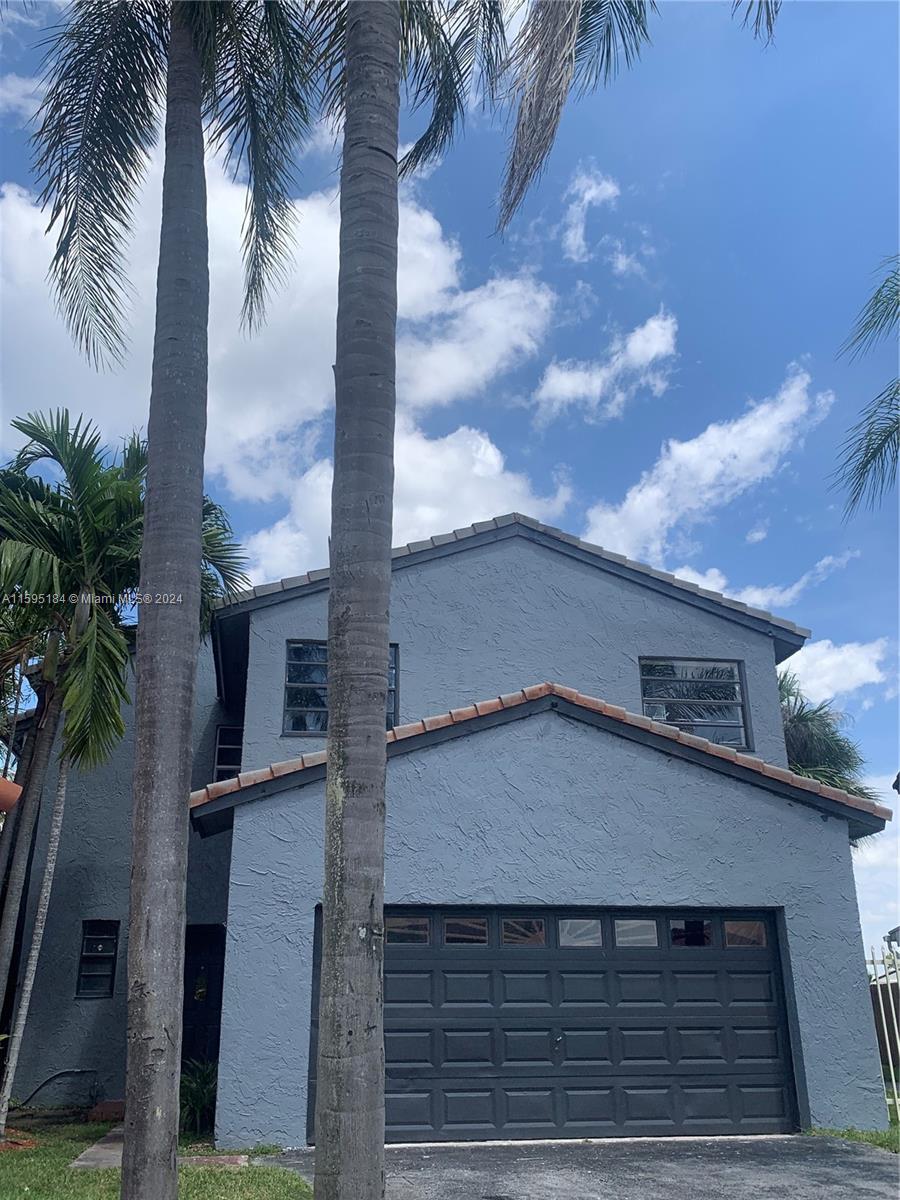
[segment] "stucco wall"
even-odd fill
[[[95,1069],[99,1096],[118,1099],[124,1095],[127,934],[131,842],[131,778],[133,758],[133,707],[125,709],[126,736],[107,763],[91,772],[70,774],[59,858],[57,862],[50,908],[14,1091],[21,1098],[55,1071],[72,1068]],[[226,919],[230,834],[203,840],[192,830],[189,851],[188,922],[219,923]],[[77,998],[75,993],[83,920],[120,920],[120,934],[114,993],[110,998]],[[205,644],[199,658],[195,736],[194,787],[210,780],[217,723],[226,720],[217,702],[211,648]],[[37,840],[29,908],[29,926],[41,874],[56,773],[53,769],[47,783]],[[79,1101],[87,1097],[93,1077],[68,1077],[42,1090],[34,1102],[45,1104]]]
[[[865,974],[846,824],[817,811],[549,712],[393,759],[388,766],[386,902],[640,906],[783,907],[812,1118],[815,1125],[880,1127],[886,1120]],[[314,907],[321,897],[323,784],[315,784],[244,805],[235,810],[217,1125],[218,1144],[305,1143],[305,1131]]]
[[[546,680],[557,681],[641,713],[638,658],[651,655],[743,660],[752,719],[753,752],[773,763],[786,766],[772,639],[729,620],[672,599],[521,537],[513,537],[393,572],[390,639],[399,644],[399,702],[401,723]],[[320,592],[252,612],[250,621],[248,693],[244,738],[244,769],[253,769],[322,747],[325,741],[311,736],[281,736],[287,639],[327,637],[327,592]]]

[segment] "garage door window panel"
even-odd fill
[[[464,917],[445,917],[443,924],[443,941],[445,945],[482,946],[487,946],[489,941],[488,934],[488,918],[484,916],[466,916]]]
[[[658,948],[658,934],[656,921],[647,919],[617,918],[614,922],[616,947],[620,949],[631,949]]]

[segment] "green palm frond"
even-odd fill
[[[782,0],[733,0],[732,7],[732,15],[735,16],[743,12],[742,26],[752,26],[755,37],[768,43],[773,41],[777,18],[782,4]]]
[[[64,750],[78,767],[91,768],[104,761],[125,732],[121,705],[130,703],[126,682],[126,671],[129,659],[127,641],[102,604],[92,604],[85,629],[68,653],[63,675],[64,737]]]
[[[401,4],[401,70],[406,83],[411,111],[426,107],[430,108],[430,119],[426,129],[400,163],[400,175],[410,174],[426,163],[435,159],[447,148],[464,121],[466,100],[466,83],[453,42],[451,22],[445,4],[432,4],[429,0],[404,0]]]
[[[156,139],[164,77],[169,6],[162,0],[72,0],[65,22],[46,40],[46,96],[37,116],[38,127],[33,139],[35,172],[42,188],[39,202],[50,211],[49,229],[59,226],[50,275],[59,308],[78,347],[97,365],[121,361],[126,338],[125,319],[130,297],[123,252],[131,231],[134,201]]]
[[[892,256],[885,259],[879,267],[879,272],[886,271],[883,279],[858,315],[850,335],[842,347],[840,353],[850,355],[851,359],[868,352],[897,329],[900,322],[900,256]]]
[[[788,669],[779,673],[779,694],[786,747],[790,769],[799,774],[868,799],[877,799],[876,794],[862,783],[861,776],[865,763],[857,745],[842,730],[848,719],[827,700],[814,704],[804,696],[797,676]]]
[[[508,54],[505,21],[507,7],[502,0],[457,0],[451,6],[449,15],[452,34],[452,50],[460,71],[471,90],[479,89],[484,104],[494,104],[498,98],[504,67]]]
[[[851,428],[842,446],[842,455],[836,473],[836,481],[848,490],[844,516],[849,516],[860,507],[874,508],[896,484],[900,446],[900,379],[895,379],[866,406],[857,424]]]
[[[231,1],[213,6],[216,19],[206,108],[210,146],[225,148],[226,166],[236,176],[245,171],[247,180],[247,203],[241,239],[245,268],[245,289],[242,319],[251,331],[262,323],[269,289],[285,280],[294,242],[294,211],[292,200],[297,150],[309,134],[314,103],[315,52],[310,44],[304,5]]]
[[[219,579],[218,597],[230,596],[251,586],[246,572],[247,561],[240,545],[235,540],[233,530],[225,510],[208,497],[204,497],[202,520],[202,566]]]
[[[541,175],[553,145],[567,99],[576,80],[581,91],[591,90],[614,77],[622,58],[628,66],[637,59],[644,44],[649,42],[648,15],[657,8],[653,0],[535,0],[510,53],[508,69],[512,76],[516,119],[501,193],[498,229],[505,230],[533,182]]]
[[[609,0],[585,0],[581,7],[575,52],[575,83],[579,94],[583,95],[611,82],[619,72],[622,60],[629,69],[639,58],[642,47],[650,42],[647,21],[649,12],[657,11],[656,4],[616,4]]]

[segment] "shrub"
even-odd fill
[[[183,1131],[200,1135],[212,1131],[214,1122],[217,1084],[217,1064],[214,1062],[191,1060],[183,1064],[180,1083],[180,1123]]]

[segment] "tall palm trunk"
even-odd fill
[[[32,842],[40,807],[41,795],[60,721],[62,706],[61,690],[51,683],[47,685],[46,703],[35,730],[27,778],[16,806],[19,810],[16,825],[15,839],[0,926],[0,996],[5,995],[10,983],[9,975],[13,956],[16,932],[24,891]]]
[[[0,1092],[0,1140],[5,1136],[10,1099],[31,998],[46,921],[59,846],[64,812],[69,765],[68,755],[62,753],[59,763],[56,795],[52,811],[45,864],[35,915],[27,961],[8,1045]]]
[[[194,696],[199,640],[202,482],[207,400],[208,250],[200,58],[188,21],[188,4],[174,3],[172,9],[167,78],[163,195],[148,441],[148,472],[141,568],[141,592],[152,599],[141,606],[138,631],[132,861],[128,959],[128,1015],[125,1132],[121,1194],[124,1200],[175,1200],[188,824]],[[180,603],[154,603],[158,594],[179,596]]]
[[[358,0],[347,9],[345,121],[340,189],[340,252],[337,325],[335,435],[328,643],[329,713],[325,827],[325,863],[316,1114],[315,1200],[379,1200],[384,1194],[384,1064],[382,1008],[384,828],[385,814],[385,728],[391,571],[398,200],[397,183],[400,11],[394,0]]]

